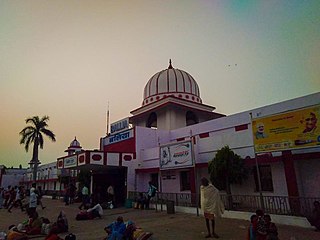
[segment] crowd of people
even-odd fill
[[[41,186],[38,186],[36,190],[35,185],[36,184],[32,184],[32,187],[28,193],[25,189],[24,186],[13,186],[9,185],[7,188],[0,188],[0,209],[3,208],[7,209],[7,211],[11,213],[11,211],[15,206],[19,206],[21,210],[22,211],[26,211],[25,210],[30,208],[32,209],[36,207],[38,205],[40,205],[43,210],[45,207],[42,203],[42,191]],[[29,195],[29,198],[27,198],[27,195]]]
[[[27,235],[46,234],[46,240],[60,240],[59,233],[63,233],[68,231],[68,221],[64,212],[60,211],[56,221],[52,223],[47,219],[43,217],[39,217],[37,210],[38,205],[43,210],[42,195],[43,195],[41,187],[33,184],[28,193],[23,186],[9,186],[5,189],[0,187],[0,208],[4,208],[11,213],[14,207],[18,208],[27,214],[29,220],[17,225],[10,225],[8,232],[8,239],[15,239],[24,240]],[[200,195],[201,208],[203,212],[207,234],[204,238],[220,238],[215,229],[216,219],[220,218],[224,211],[224,206],[218,189],[205,178],[201,178]],[[247,240],[279,240],[277,226],[272,222],[271,216],[258,209],[255,214],[251,216],[247,234]],[[134,234],[138,233],[136,225],[131,221],[124,223],[123,217],[119,216],[116,221],[107,225],[104,229],[107,234],[104,240],[130,240],[135,239]],[[103,217],[103,208],[99,202],[94,202],[90,196],[88,187],[84,185],[81,190],[81,202],[79,206],[80,212],[76,217],[77,220],[85,220]],[[140,192],[136,200],[136,204],[135,208],[142,209],[149,209],[150,201],[155,195],[158,190],[150,181],[146,193]],[[315,201],[313,210],[311,215],[307,217],[311,225],[315,227],[316,231],[320,231],[320,201]],[[71,185],[65,192],[64,201],[67,206],[74,202],[76,187]],[[115,199],[114,189],[111,184],[107,189],[107,201],[113,202]],[[65,239],[75,239],[75,235],[70,234]]]

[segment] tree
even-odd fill
[[[51,141],[56,142],[55,135],[51,130],[47,129],[48,125],[47,122],[50,118],[48,116],[44,116],[40,119],[38,116],[34,116],[25,120],[26,124],[30,124],[31,125],[27,126],[19,133],[21,136],[20,144],[24,144],[26,152],[28,152],[30,144],[34,143],[33,144],[33,151],[32,158],[29,164],[33,164],[33,181],[35,182],[36,180],[38,164],[40,164],[40,162],[38,158],[39,152],[39,147],[43,150],[44,140],[43,136],[46,135]]]
[[[244,160],[238,155],[233,152],[229,147],[230,146],[226,146],[218,150],[213,160],[209,161],[209,170],[210,178],[211,182],[215,184],[219,189],[225,189],[228,196],[229,207],[233,208],[232,207],[231,184],[241,184],[248,176],[248,170],[244,164]]]

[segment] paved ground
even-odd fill
[[[105,235],[103,228],[107,224],[115,220],[117,216],[122,215],[125,221],[131,220],[146,231],[150,231],[154,233],[152,240],[191,240],[204,239],[206,230],[203,218],[192,214],[179,213],[169,214],[153,210],[139,210],[123,208],[119,208],[111,210],[105,210],[104,215],[102,219],[98,219],[86,221],[76,221],[75,218],[77,212],[79,211],[78,204],[66,206],[59,200],[43,199],[44,205],[48,207],[43,210],[38,210],[40,216],[46,217],[53,221],[55,220],[60,210],[65,210],[69,221],[70,232],[76,234],[78,240],[101,240]],[[246,229],[249,223],[248,221],[223,218],[217,222],[217,228],[216,232],[220,235],[220,239],[229,240],[239,240],[246,239]],[[311,229],[302,228],[283,225],[278,225],[280,240],[320,240],[320,232],[316,232]],[[12,209],[12,213],[8,213],[6,209],[0,209],[0,231],[6,230],[9,225],[13,224],[17,224],[23,221],[28,217],[18,209]]]

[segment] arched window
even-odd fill
[[[146,127],[151,128],[157,128],[157,117],[156,112],[155,114],[154,112],[150,114],[146,124]]]
[[[186,114],[186,126],[194,125],[195,124],[199,123],[198,117],[192,112],[190,111],[189,110]]]

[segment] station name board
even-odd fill
[[[124,130],[129,129],[129,118],[124,118],[126,119],[123,119],[111,124],[110,127],[110,134],[116,134],[116,133]]]

